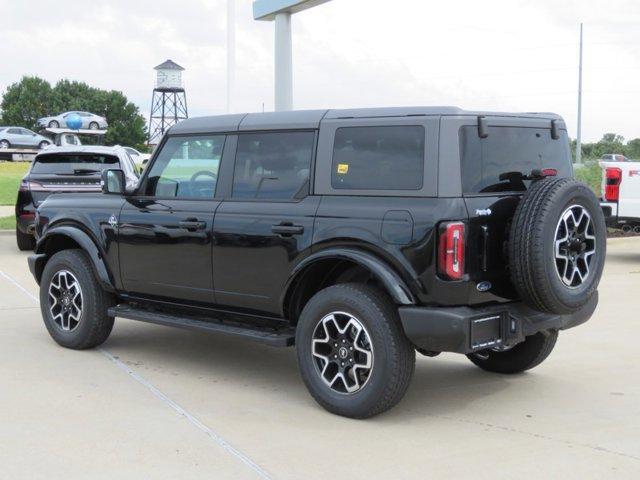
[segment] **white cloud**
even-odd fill
[[[596,140],[606,131],[615,131],[629,138],[640,137],[636,112],[640,99],[637,77],[640,73],[640,4],[633,0],[587,1],[483,1],[429,2],[422,0],[336,0],[293,16],[295,106],[301,108],[400,105],[456,105],[469,109],[555,111],[566,117],[571,134],[575,135],[576,110],[578,22],[585,21],[584,139]],[[184,74],[191,116],[222,113],[225,107],[226,0],[179,1],[117,0],[96,4],[78,0],[24,1],[0,0],[4,21],[0,30],[1,90],[25,74],[39,75],[53,82],[61,78],[77,79],[102,88],[121,90],[145,112],[149,110],[155,65],[169,57],[186,68]],[[237,80],[235,104],[237,111],[256,111],[273,107],[273,24],[252,21],[250,0],[237,0]]]

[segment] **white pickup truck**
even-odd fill
[[[626,232],[633,231],[640,234],[640,162],[617,162],[601,161],[600,165],[602,169],[602,191],[601,204],[608,226],[621,229]]]

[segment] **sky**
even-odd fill
[[[292,16],[293,45],[294,105],[295,109],[420,105],[452,105],[467,109],[506,111],[553,111],[565,117],[571,138],[576,136],[579,23],[584,22],[583,141],[597,141],[606,132],[616,132],[628,139],[640,137],[640,1],[636,0],[448,0],[335,0]],[[0,92],[25,75],[38,75],[53,83],[63,78],[82,81],[99,88],[121,90],[148,117],[155,74],[153,67],[169,58],[182,65],[190,117],[226,113],[226,0],[107,0],[95,3],[84,0],[0,0],[3,21],[0,30]],[[232,110],[240,112],[273,110],[273,23],[252,20],[252,0],[236,0],[236,82]]]

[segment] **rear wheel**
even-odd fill
[[[16,226],[16,237],[18,249],[22,251],[27,251],[35,249],[35,240],[34,236],[28,233],[24,233]]]
[[[100,345],[108,338],[115,320],[107,314],[108,308],[115,304],[115,298],[101,287],[96,278],[88,256],[81,250],[62,250],[55,254],[46,264],[40,283],[40,306],[45,326],[54,340],[62,346],[73,349],[87,349]]]
[[[0,148],[5,149],[11,148],[11,145],[9,141],[7,140],[0,140]]]
[[[312,396],[319,404],[332,413],[353,418],[367,418],[386,411],[398,403],[405,394],[414,370],[415,351],[402,330],[395,305],[383,292],[365,285],[352,283],[332,286],[320,291],[308,302],[300,316],[296,334],[296,343],[299,368],[303,379]]]
[[[466,355],[472,363],[485,370],[492,372],[508,374],[519,373],[533,368],[540,364],[549,356],[555,345],[558,337],[558,331],[556,330],[538,332],[534,335],[526,337],[525,341],[507,350],[490,349]]]

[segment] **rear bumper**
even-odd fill
[[[418,349],[435,352],[445,352],[468,353],[494,347],[514,345],[523,341],[526,337],[543,330],[555,329],[562,330],[574,327],[587,321],[592,315],[597,305],[598,297],[597,291],[590,301],[577,312],[567,315],[548,314],[533,309],[519,302],[478,308],[466,307],[399,307],[399,313],[405,334]]]
[[[612,227],[616,227],[618,222],[618,206],[617,202],[609,202],[601,201],[600,205],[604,215],[607,226]]]
[[[35,224],[34,217],[32,216],[21,215],[21,216],[16,217],[16,223],[18,228],[22,233],[26,233],[30,234],[35,235]]]

